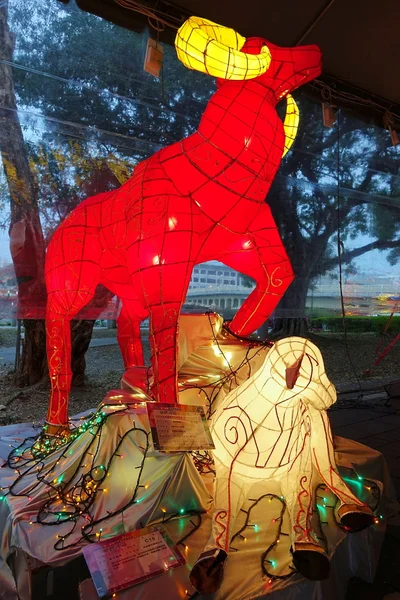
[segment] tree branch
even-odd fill
[[[298,149],[302,154],[308,154],[314,158],[320,155],[325,150],[334,147],[337,141],[337,133],[335,129],[332,129],[330,133],[326,137],[326,139],[318,142],[313,143],[310,148],[308,147],[299,146]],[[341,138],[346,134],[350,132],[354,132],[360,129],[360,126],[354,123],[353,119],[346,119],[344,122],[342,121],[340,132]],[[303,125],[304,128],[304,122]]]
[[[344,252],[341,256],[341,263],[348,263],[355,258],[362,255],[367,252],[378,249],[379,250],[389,249],[394,248],[400,247],[400,239],[396,240],[377,240],[368,244],[352,250]],[[328,270],[332,267],[336,265],[338,261],[337,257],[328,260],[324,263],[324,267]]]

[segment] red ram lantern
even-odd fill
[[[186,295],[194,265],[211,260],[217,260],[255,280],[256,286],[232,320],[230,327],[235,334],[248,335],[260,327],[273,311],[293,278],[292,269],[269,207],[265,199],[282,158],[293,142],[298,120],[297,108],[289,92],[319,75],[321,70],[321,53],[316,45],[282,49],[261,38],[244,38],[232,30],[192,16],[179,29],[175,43],[179,59],[187,66],[216,76],[218,89],[208,103],[197,131],[188,137],[161,150],[137,166],[130,180],[117,190],[97,195],[82,202],[57,229],[49,245],[46,264],[47,306],[47,347],[51,384],[51,396],[47,419],[49,432],[56,432],[68,426],[68,401],[71,378],[70,320],[93,298],[97,285],[102,284],[121,299],[122,307],[118,325],[122,333],[119,340],[126,367],[143,364],[139,325],[143,319],[150,317],[153,380],[152,393],[159,402],[177,402],[177,374],[176,370],[178,318]],[[283,124],[274,107],[284,97],[288,98],[287,115]]]

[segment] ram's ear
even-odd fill
[[[304,357],[304,352],[292,365],[286,368],[285,378],[286,380],[286,387],[292,390],[299,376],[302,361]]]
[[[286,97],[287,103],[286,115],[284,121],[285,142],[282,157],[283,158],[290,149],[293,144],[295,140],[299,124],[299,111],[296,103],[293,97],[288,93]]]

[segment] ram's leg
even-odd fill
[[[46,258],[46,284],[48,295],[46,314],[46,335],[47,357],[51,387],[50,401],[47,417],[47,433],[56,434],[68,428],[68,404],[71,382],[71,341],[70,322],[93,297],[100,278],[100,269],[99,264],[102,251],[98,239],[98,231],[94,228],[80,226],[70,227],[58,229],[51,241]]]
[[[70,319],[61,314],[54,309],[54,301],[48,295],[46,319],[46,336],[47,358],[51,388],[49,404],[46,420],[45,432],[50,435],[59,435],[68,430],[68,403],[72,377],[71,364],[71,344]]]
[[[168,263],[168,259],[156,254],[152,264],[148,266],[144,265],[135,273],[131,277],[132,284],[137,294],[144,313],[150,316],[150,341],[152,353],[151,359],[153,379],[152,394],[158,401],[166,403],[178,403],[177,382],[178,323],[181,308],[186,296],[192,269],[192,265],[185,260]],[[167,243],[174,245],[172,250],[164,240],[165,257],[169,256],[169,251],[179,253],[179,240],[175,241],[170,235]],[[143,248],[139,251],[148,254],[147,246],[143,241]],[[153,245],[157,243],[161,245],[161,241],[155,240]]]
[[[271,221],[270,226],[258,231],[250,232],[246,238],[241,238],[240,247],[221,258],[222,262],[228,266],[252,278],[256,283],[256,287],[238,310],[230,325],[231,330],[236,334],[243,335],[249,335],[261,326],[270,316],[293,279],[293,272],[290,262],[275,224]]]
[[[293,557],[293,563],[297,570],[305,577],[312,580],[321,580],[329,577],[330,563],[325,550],[319,543],[316,535],[313,530],[312,517],[314,506],[314,493],[312,485],[312,463],[309,421],[305,419],[304,428],[298,439],[298,451],[295,459],[287,472],[281,480],[282,490],[286,503],[291,523],[291,549]]]
[[[212,520],[212,529],[210,538],[205,548],[194,565],[190,575],[190,580],[195,589],[201,593],[212,593],[218,590],[222,582],[224,565],[229,553],[230,540],[234,532],[234,527],[237,516],[248,495],[250,487],[249,483],[241,477],[236,475],[227,467],[216,460],[216,484],[214,510]]]
[[[91,293],[87,292],[78,293],[66,290],[48,293],[46,317],[46,336],[47,358],[50,378],[51,390],[50,400],[47,417],[47,434],[58,434],[68,428],[68,403],[72,378],[71,361],[71,338],[70,323],[72,319],[90,300],[94,294],[95,284]]]
[[[152,352],[152,357],[151,357],[154,381],[152,388],[153,395],[158,401],[166,403],[178,403],[177,390],[177,341],[178,323],[181,305],[180,303],[172,303],[167,306],[158,304],[149,307],[150,317],[150,340]]]
[[[324,411],[319,411],[309,405],[309,414],[312,421],[312,454],[313,462],[321,477],[324,482],[333,493],[338,497],[339,501],[335,510],[335,515],[340,524],[350,530],[355,531],[362,529],[371,525],[374,520],[374,515],[370,508],[360,501],[341,478],[336,467],[332,434],[327,413]]]
[[[235,475],[235,472],[220,464],[216,460],[216,480],[215,507],[213,515],[212,534],[209,543],[222,549],[227,553],[229,553],[230,541],[234,533],[235,523],[240,510],[247,498],[251,486],[248,481],[239,475]]]
[[[122,305],[120,313],[117,320],[117,338],[124,364],[125,369],[136,366],[145,366],[141,339],[140,324],[143,319],[141,306],[138,300],[132,300],[122,299]]]

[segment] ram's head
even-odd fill
[[[286,137],[284,154],[288,151],[294,140],[299,120],[297,107],[289,92],[318,76],[321,71],[321,53],[318,46],[313,45],[290,48],[281,48],[272,44],[263,38],[254,37],[246,39],[234,30],[198,17],[189,17],[177,31],[175,43],[178,58],[187,68],[205,73],[217,78],[220,85],[228,81],[243,81],[255,79],[273,93],[277,100],[287,97],[287,112],[284,125]]]
[[[245,38],[232,29],[217,24],[205,19],[197,17],[189,17],[178,30],[175,41],[175,45],[178,57],[186,67],[203,72],[223,80],[245,80],[258,78],[267,85],[273,79],[283,83],[287,77],[291,77],[292,89],[318,76],[321,71],[321,52],[317,45],[298,46],[291,48],[281,48],[260,37]],[[285,96],[285,89],[280,89],[281,97]]]

